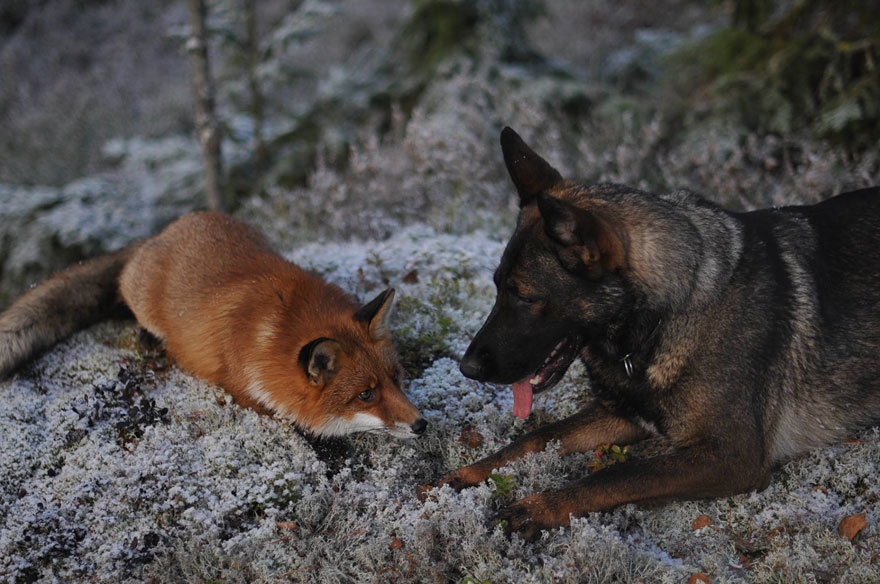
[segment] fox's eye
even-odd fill
[[[365,402],[369,402],[374,400],[376,396],[374,389],[368,389],[357,395],[358,399]]]

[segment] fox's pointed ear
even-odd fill
[[[378,341],[386,338],[389,334],[390,330],[389,326],[395,292],[394,288],[388,288],[362,307],[355,313],[354,318],[357,321],[368,323],[370,336],[373,341]]]
[[[622,230],[615,229],[613,221],[595,211],[582,209],[541,192],[538,196],[538,205],[544,224],[544,230],[548,237],[560,247],[559,256],[565,267],[573,272],[586,268],[591,275],[596,275],[602,271],[612,272],[622,268],[625,262],[625,249]]]
[[[301,349],[299,356],[299,362],[307,374],[310,383],[317,385],[323,385],[330,381],[338,371],[338,362],[341,349],[340,343],[330,338],[322,337],[310,342]]]
[[[528,146],[515,131],[506,126],[502,131],[500,140],[505,163],[511,178],[520,196],[520,207],[532,202],[539,193],[547,190],[562,180],[560,173]]]

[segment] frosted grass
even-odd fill
[[[387,284],[398,288],[399,300],[394,330],[398,344],[413,345],[429,338],[440,355],[413,371],[405,389],[431,423],[424,439],[406,442],[378,436],[358,436],[318,449],[287,422],[237,407],[223,392],[172,368],[165,371],[138,341],[135,323],[105,323],[73,336],[0,388],[0,582],[460,582],[472,577],[479,582],[681,582],[694,572],[709,573],[713,582],[812,581],[867,582],[878,576],[876,504],[880,496],[880,433],[866,430],[857,442],[820,449],[779,469],[767,491],[718,500],[647,507],[628,506],[578,519],[532,543],[507,538],[492,522],[501,501],[493,482],[458,493],[444,487],[432,501],[418,502],[414,488],[502,446],[534,425],[535,416],[544,421],[572,413],[588,394],[582,368],[576,365],[558,388],[538,399],[532,421],[515,419],[509,389],[472,382],[459,375],[456,360],[494,301],[491,273],[507,234],[446,235],[417,224],[384,241],[308,244],[284,254],[365,299]],[[514,497],[523,497],[585,475],[589,454],[561,457],[554,445],[498,471],[514,476]],[[869,525],[854,543],[839,537],[835,530],[842,516],[867,510]],[[694,531],[690,524],[702,513],[710,516],[713,525]],[[466,445],[461,438],[465,427],[482,436],[478,444]]]

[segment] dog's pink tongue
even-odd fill
[[[514,414],[522,419],[526,419],[530,414],[532,409],[533,395],[532,384],[526,379],[513,384],[514,403],[513,410]]]

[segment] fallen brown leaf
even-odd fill
[[[850,515],[844,518],[840,523],[838,529],[839,535],[851,541],[856,537],[861,530],[865,528],[867,524],[866,517],[866,513],[862,512],[857,514]]]
[[[695,531],[702,528],[707,527],[712,525],[712,521],[710,517],[706,514],[702,514],[693,521],[692,525],[692,529]]]
[[[471,448],[475,448],[481,445],[484,439],[483,435],[476,431],[475,427],[471,426],[461,430],[460,440],[462,443]]]

